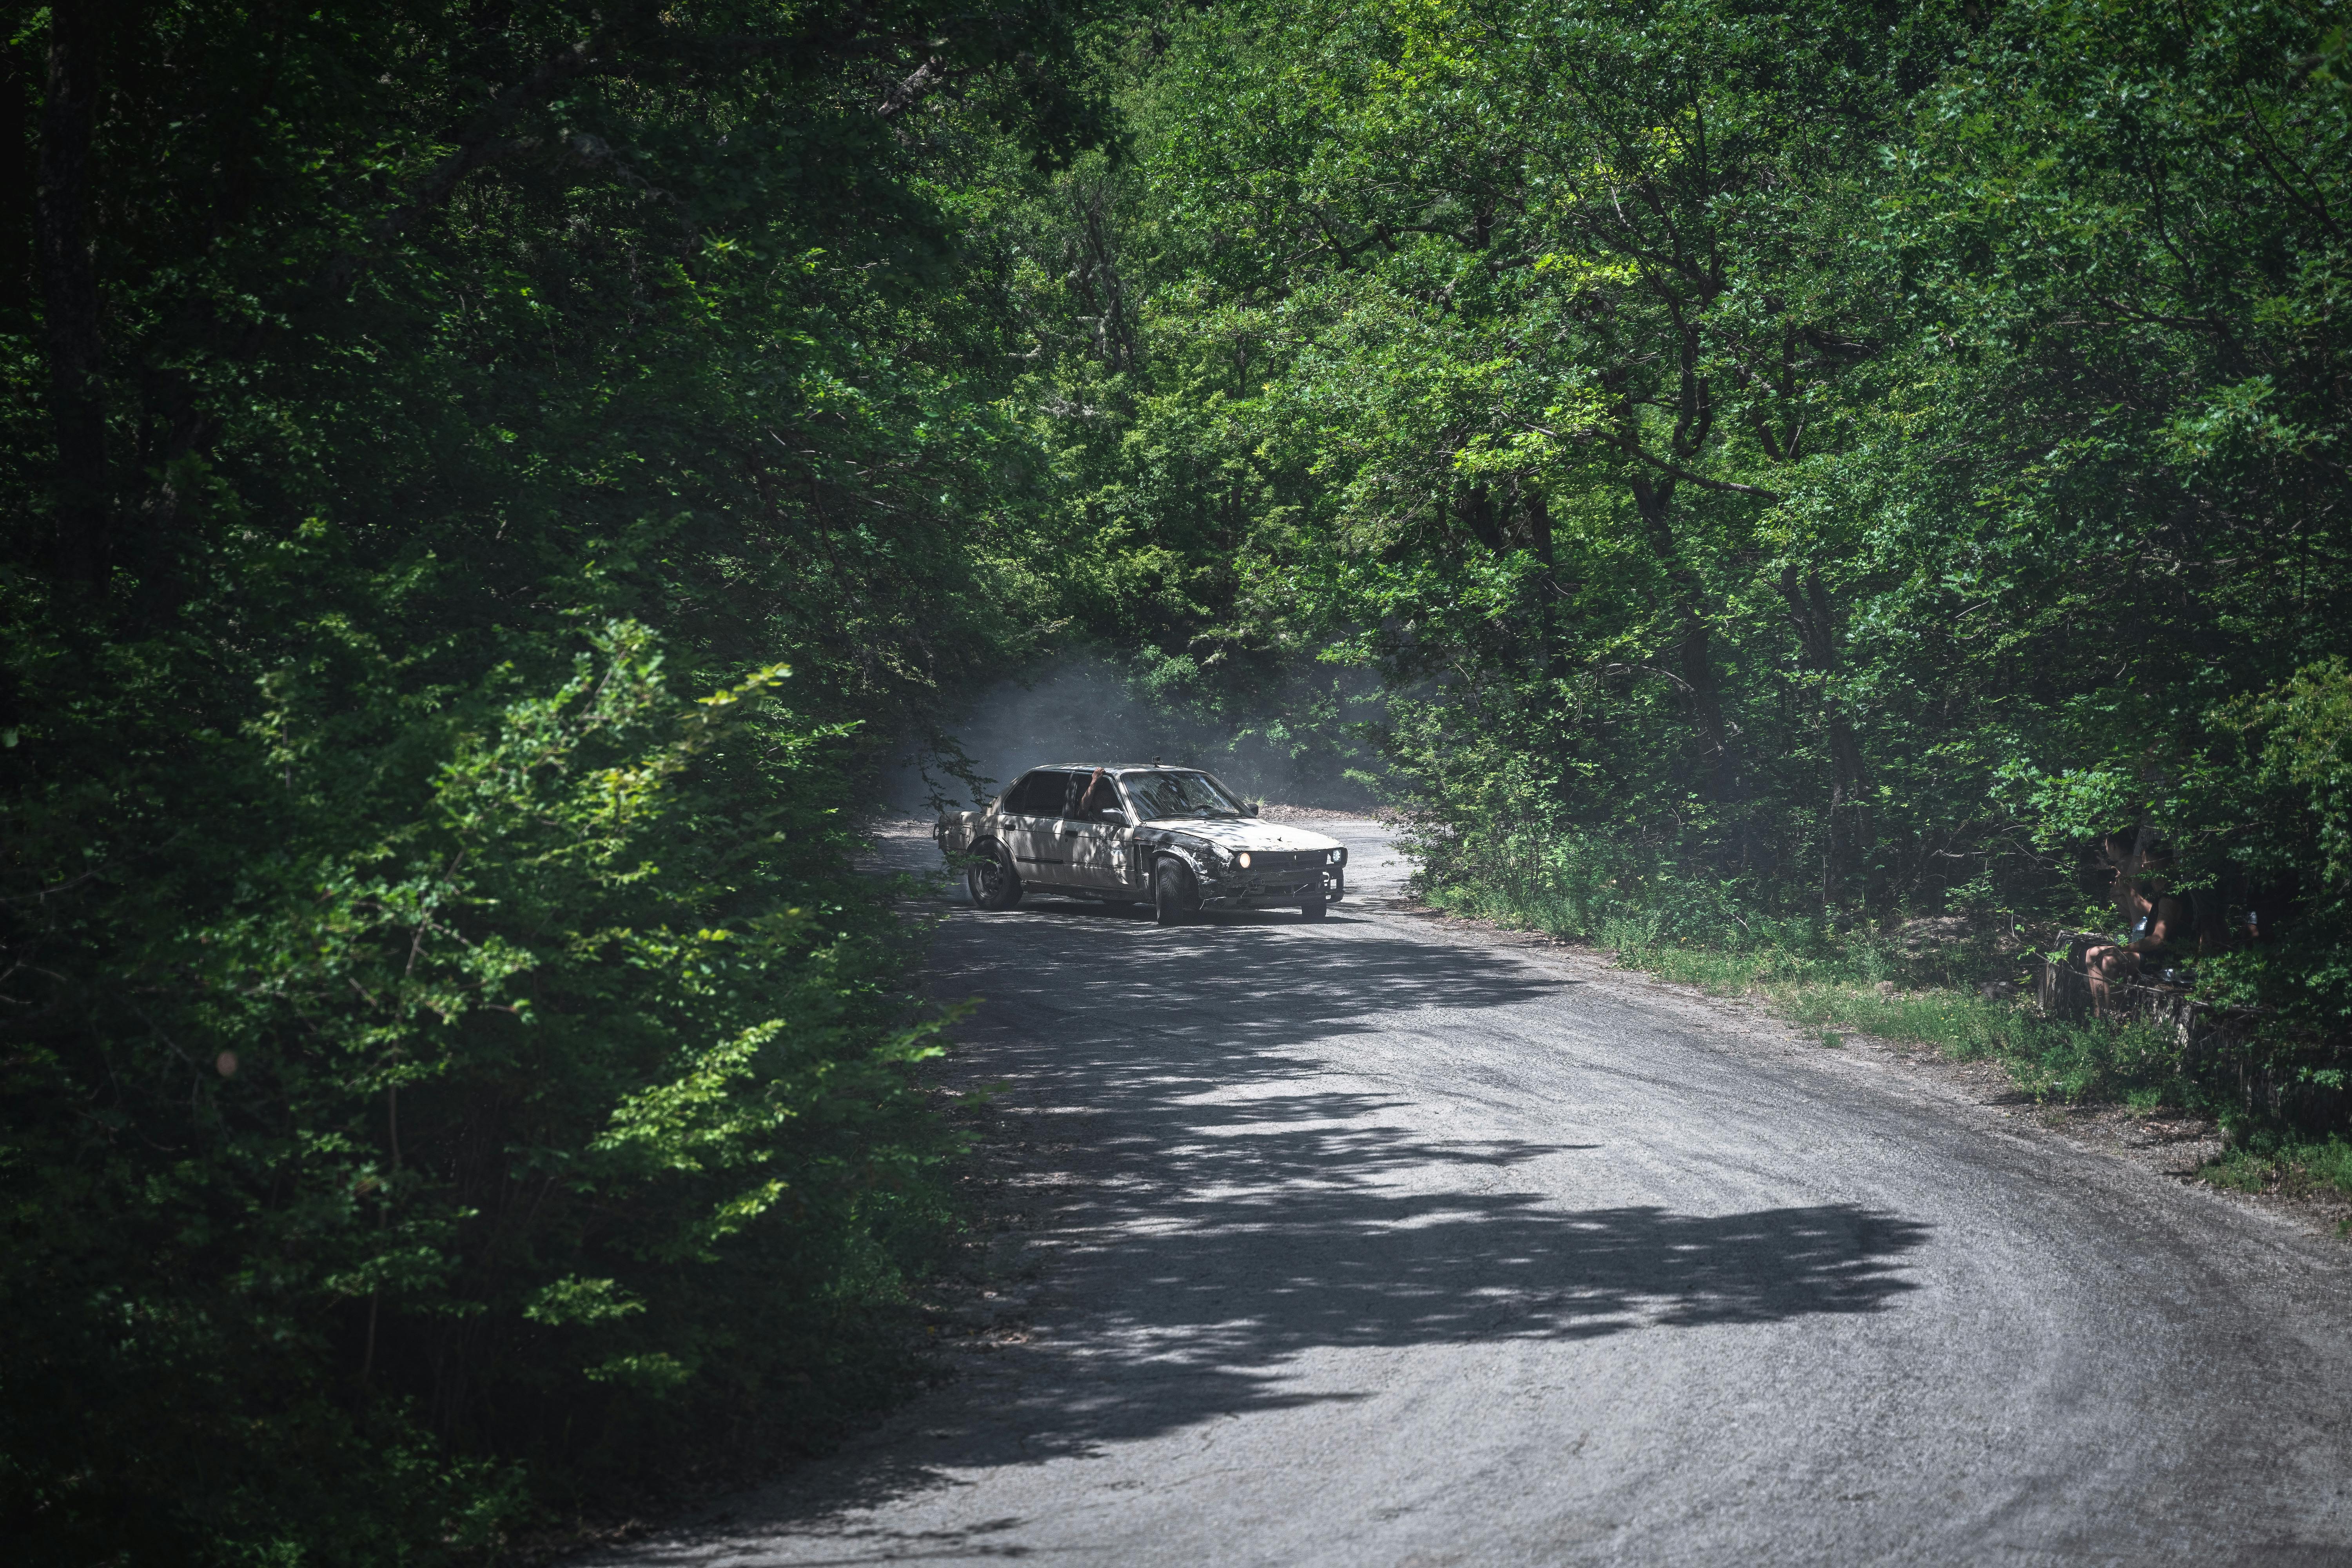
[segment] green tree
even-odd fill
[[[534,1508],[655,1481],[731,1447],[787,1452],[884,1394],[902,1370],[891,1313],[950,1217],[931,1173],[947,1142],[906,1076],[929,1028],[904,993],[908,938],[875,886],[847,871],[845,816],[883,733],[926,721],[940,688],[1022,647],[1056,589],[1025,571],[1038,454],[1007,410],[1001,271],[959,218],[960,195],[1003,159],[1061,160],[1105,132],[1074,8],[757,4],[250,6],[111,3],[10,11],[8,107],[36,170],[0,219],[26,288],[8,292],[7,509],[0,522],[1,1303],[0,1496],[13,1538],[57,1558],[348,1562],[487,1553]]]
[[[1869,216],[1874,155],[1950,41],[1938,14],[1834,5],[1793,12],[1694,5],[1533,10],[1506,6],[1224,10],[1199,26],[1190,52],[1156,91],[1160,175],[1226,310],[1255,321],[1268,374],[1251,389],[1271,462],[1319,480],[1316,500],[1268,519],[1251,603],[1260,615],[1361,628],[1355,650],[1383,661],[1395,685],[1442,681],[1449,718],[1407,714],[1429,787],[1461,775],[1441,736],[1470,729],[1509,734],[1532,798],[1461,800],[1461,813],[1487,824],[1559,810],[1612,814],[1632,832],[1673,831],[1729,868],[1817,860],[1821,798],[1856,808],[1867,772],[1839,683],[1840,613],[1821,575],[1840,542],[1781,502],[1848,445],[1887,339],[1885,300],[1845,243]]]
[[[2096,839],[2121,827],[2172,841],[2210,942],[2258,902],[2279,944],[2206,966],[2208,995],[2260,1004],[2325,1058],[2344,1027],[2323,816],[2266,714],[2297,712],[2344,647],[2343,554],[2344,17],[2338,5],[1759,5],[1706,0],[1625,6],[1221,5],[1168,24],[1169,47],[1129,89],[1145,184],[1129,227],[1154,253],[1140,347],[1157,377],[1129,431],[1194,431],[1193,463],[1244,518],[1218,536],[1192,528],[1203,481],[1140,495],[1129,527],[1204,589],[1196,645],[1321,649],[1380,669],[1391,699],[1382,746],[1427,835],[1428,876],[1470,886],[1571,860],[1636,905],[1671,887],[1716,936],[1740,942],[1748,914],[1877,921],[1987,903],[2063,924],[2106,916]],[[1213,571],[1239,537],[1231,589]]]

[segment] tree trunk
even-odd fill
[[[1870,843],[1871,826],[1864,793],[1868,773],[1856,738],[1842,707],[1824,691],[1822,699],[1822,722],[1832,773],[1822,894],[1824,914],[1838,901],[1840,873],[1848,850],[1858,853]],[[1783,568],[1780,585],[1798,636],[1803,666],[1827,678],[1836,669],[1834,624],[1829,601],[1817,572],[1808,572],[1801,584],[1795,567]]]
[[[44,315],[57,467],[52,488],[58,575],[102,590],[110,572],[109,506],[102,353],[90,223],[91,155],[98,97],[105,7],[97,0],[83,0],[51,9],[46,103],[41,123],[36,204],[36,255]]]
[[[1672,584],[1683,630],[1679,653],[1680,675],[1690,717],[1710,770],[1709,795],[1717,803],[1734,803],[1742,794],[1737,754],[1721,705],[1720,684],[1712,664],[1709,629],[1702,612],[1699,579],[1681,556],[1670,518],[1675,481],[1634,478],[1633,493],[1654,548]]]
[[[1543,495],[1530,491],[1524,497],[1532,550],[1541,568],[1537,586],[1539,601],[1537,629],[1540,644],[1540,662],[1546,680],[1556,685],[1566,679],[1567,664],[1560,629],[1561,605],[1567,596],[1558,576],[1553,525]]]
[[[1454,499],[1454,510],[1458,521],[1493,554],[1499,556],[1507,552],[1509,545],[1496,517],[1496,511],[1486,486],[1476,484],[1458,493]]]
[[[36,175],[37,150],[30,61],[22,51],[12,51],[0,60],[0,134],[6,137],[5,157],[0,157],[0,234],[5,234],[9,249],[3,276],[15,292],[11,297],[28,303],[39,290],[31,242],[37,181]]]

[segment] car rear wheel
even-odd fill
[[[1155,921],[1163,926],[1181,923],[1192,911],[1195,904],[1189,874],[1182,866],[1171,859],[1163,859],[1155,866],[1153,879]]]
[[[1325,919],[1328,911],[1328,905],[1325,901],[1319,900],[1302,901],[1301,911],[1305,919],[1311,921],[1319,921]]]
[[[967,871],[967,886],[973,904],[982,910],[1002,910],[1019,902],[1024,889],[1007,852],[1001,844],[992,844],[977,851]]]

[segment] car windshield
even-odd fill
[[[1206,774],[1194,772],[1152,772],[1122,775],[1120,781],[1143,820],[1171,817],[1237,817],[1245,815],[1243,806]]]

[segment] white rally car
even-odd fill
[[[934,837],[950,862],[963,865],[973,902],[986,910],[1010,908],[1029,889],[1118,904],[1151,900],[1160,924],[1174,923],[1202,910],[1293,907],[1317,920],[1345,895],[1346,847],[1326,836],[1257,819],[1256,812],[1205,771],[1159,764],[1103,765],[1075,763],[1038,768],[1024,774],[983,809],[942,814]]]

